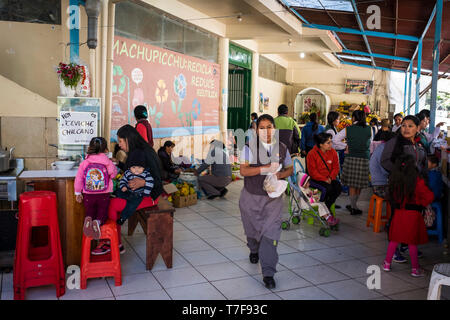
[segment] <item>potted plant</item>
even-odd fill
[[[65,64],[61,62],[57,69],[57,73],[60,80],[61,95],[66,96],[74,96],[76,88],[79,82],[83,75],[83,71],[82,67],[74,63]]]

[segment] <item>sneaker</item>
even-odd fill
[[[110,245],[104,242],[100,242],[98,246],[92,251],[91,252],[92,255],[103,255],[108,253],[111,251],[110,246]]]
[[[126,251],[125,246],[124,248],[123,244],[120,244],[119,247],[120,254],[124,254]]]
[[[425,275],[424,270],[420,268],[416,269],[417,268],[412,268],[411,271],[411,276],[416,277],[423,277]]]
[[[387,272],[391,271],[391,264],[386,261],[384,261],[383,266],[383,270]]]
[[[273,277],[263,277],[263,282],[265,283],[265,287],[269,289],[274,289],[276,286],[276,284]]]
[[[228,189],[224,188],[220,193],[220,197],[223,197],[228,193]]]
[[[395,255],[394,253],[393,261],[397,263],[403,263],[407,262],[407,260],[403,255],[396,251]]]
[[[339,220],[331,215],[326,219],[328,220],[326,220],[328,225],[330,226],[334,226],[334,225],[338,224]]]
[[[207,197],[208,200],[212,200],[220,196],[218,195],[211,195]]]
[[[93,220],[92,225],[93,234],[93,238],[97,240],[101,238],[101,237],[100,220]]]
[[[353,215],[360,215],[362,214],[362,210],[358,209],[356,209],[352,208],[352,210],[350,214]]]
[[[408,245],[400,245],[399,248],[399,250],[401,254],[405,254],[408,250],[408,248],[409,250]]]
[[[83,233],[86,237],[93,238],[93,232],[94,234],[92,227],[92,219],[90,216],[86,216],[83,225]]]
[[[250,253],[249,258],[251,263],[254,264],[258,263],[259,259],[259,257],[258,253]]]
[[[409,247],[407,245],[405,246],[400,245],[399,251],[403,254],[404,254],[408,252],[409,252]],[[422,258],[423,256],[423,252],[419,250],[418,251],[418,258]]]

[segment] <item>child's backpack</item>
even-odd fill
[[[108,190],[109,182],[109,175],[106,167],[102,164],[95,163],[91,163],[85,168],[84,175],[84,190],[88,192],[104,192]]]

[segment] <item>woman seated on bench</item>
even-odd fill
[[[159,167],[158,157],[156,153],[142,137],[135,128],[130,125],[124,125],[117,131],[118,143],[121,149],[127,153],[131,153],[138,149],[144,153],[145,157],[145,170],[149,172],[153,178],[153,187],[149,196],[144,198],[136,210],[147,207],[151,207],[157,204],[160,196],[163,190],[161,177]],[[113,198],[110,202],[108,213],[108,218],[117,221],[128,202],[124,199],[118,198]],[[144,187],[146,183],[144,179],[134,178],[127,183],[130,189],[135,190]],[[122,254],[125,250],[121,242],[121,226],[117,224],[119,243],[119,247]],[[130,164],[128,160],[125,163],[125,168],[130,169]],[[106,243],[104,253],[108,253],[108,246]]]

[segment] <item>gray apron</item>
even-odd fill
[[[271,198],[267,195],[258,195],[249,193],[244,187],[241,192],[239,203],[240,211],[246,237],[255,239],[259,242],[263,236],[272,240],[279,241],[281,233],[281,224],[283,204],[282,195],[277,198]]]

